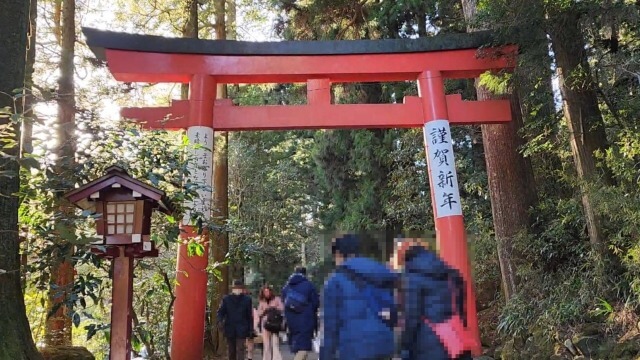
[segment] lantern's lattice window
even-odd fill
[[[113,202],[106,205],[107,233],[108,235],[127,234],[133,234],[134,220],[135,202]]]

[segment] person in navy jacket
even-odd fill
[[[437,336],[430,326],[426,323],[425,319],[432,323],[442,323],[453,315],[452,291],[450,284],[452,273],[459,274],[449,266],[434,252],[419,244],[415,244],[407,249],[400,257],[404,265],[402,288],[404,315],[405,320],[400,342],[402,360],[419,360],[423,359],[436,360],[447,360],[452,359],[463,360],[472,359],[470,353],[466,352],[456,358],[449,356],[445,342]],[[459,307],[463,307],[465,297],[461,297]]]
[[[228,356],[229,360],[244,360],[245,356],[245,345],[246,339],[250,337],[253,329],[253,316],[252,301],[250,297],[244,294],[245,289],[242,280],[234,280],[231,294],[226,295],[222,300],[220,307],[217,312],[217,319],[219,326],[223,326],[223,332],[227,341],[228,349]]]
[[[288,280],[282,291],[282,298],[285,299],[285,316],[288,328],[289,343],[292,353],[296,354],[294,360],[305,360],[308,354],[312,349],[312,340],[317,329],[317,314],[319,306],[319,296],[315,287],[306,277],[306,267],[298,266]],[[302,311],[298,312],[286,306],[287,300],[287,296],[293,291],[303,296],[307,303],[302,307]]]

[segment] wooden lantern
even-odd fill
[[[106,175],[80,187],[66,194],[65,197],[81,209],[90,211],[97,215],[96,224],[96,232],[102,239],[93,244],[106,246],[106,252],[112,251],[112,246],[129,245],[126,250],[135,257],[156,256],[157,252],[154,245],[150,240],[151,216],[154,209],[167,213],[171,213],[172,209],[163,191],[141,182],[131,177],[121,168],[114,166],[107,169]]]
[[[123,169],[114,166],[107,169],[107,174],[64,195],[67,199],[83,210],[88,210],[97,215],[96,230],[101,239],[95,243],[94,251],[112,259],[113,273],[110,350],[110,360],[129,360],[131,352],[133,282],[133,258],[157,256],[158,252],[150,238],[151,220],[152,211],[156,209],[169,214],[174,210],[166,199],[164,192],[130,177]]]

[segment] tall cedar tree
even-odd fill
[[[57,98],[58,105],[57,124],[57,140],[55,172],[62,178],[72,174],[74,170],[76,145],[75,140],[75,86],[74,82],[75,30],[75,0],[63,0],[61,10],[61,24],[59,28],[61,32],[59,37],[61,49]],[[45,338],[47,346],[56,346],[71,345],[72,339],[72,324],[70,314],[71,310],[66,304],[72,290],[74,281],[74,268],[72,259],[73,251],[73,246],[69,243],[60,239],[55,262],[51,266],[51,276],[48,302],[49,316],[47,320]],[[60,210],[64,213],[68,213],[74,210],[61,201]],[[69,184],[62,184],[61,189],[69,190]]]
[[[182,30],[182,36],[186,38],[198,38],[198,0],[187,0],[185,3],[184,11],[185,21],[186,19],[184,26]],[[181,85],[181,100],[187,100],[189,96],[189,83],[185,83]]]
[[[214,188],[212,213],[214,222],[218,229],[211,233],[211,245],[213,261],[217,263],[223,263],[229,250],[229,237],[224,228],[228,219],[228,182],[228,143],[229,139],[228,132],[216,132],[214,136],[215,140],[213,154],[213,182]],[[210,302],[211,314],[211,323],[215,323],[215,311],[219,306],[224,295],[228,292],[229,284],[229,266],[221,266],[220,271],[220,278],[215,284]],[[215,39],[222,40],[227,38],[225,15],[226,15],[226,0],[214,0],[215,26]],[[212,327],[211,335],[215,351],[220,355],[226,353],[226,343],[223,338],[222,332],[216,327]],[[227,97],[226,85],[220,83],[216,93],[219,100]]]
[[[0,156],[0,169],[4,173],[0,178],[0,320],[0,360],[42,359],[34,345],[27,317],[21,288],[18,227],[18,199],[16,195],[20,186],[18,157],[19,148],[16,146],[2,150],[10,156]],[[12,96],[13,90],[24,87],[25,66],[27,43],[27,31],[29,20],[29,0],[3,0],[0,4],[0,47],[2,54],[0,60],[0,109],[9,109],[13,112],[16,108]],[[4,127],[12,123],[10,117],[3,114],[0,118],[0,126]],[[17,130],[11,130],[9,140],[18,143],[19,135]]]
[[[563,100],[563,109],[569,132],[571,149],[582,192],[581,198],[589,237],[592,248],[599,257],[602,265],[610,256],[605,240],[601,216],[597,213],[587,186],[597,181],[609,186],[612,181],[607,171],[598,171],[595,152],[607,150],[607,139],[602,115],[599,108],[597,94],[597,84],[592,80],[587,50],[580,25],[580,14],[575,3],[567,9],[555,9],[551,5],[548,15],[550,21],[548,30],[556,62],[560,89]]]
[[[510,299],[516,292],[517,282],[516,252],[514,245],[514,241],[517,236],[528,231],[530,223],[528,212],[536,197],[533,172],[530,162],[518,150],[525,143],[518,131],[523,127],[522,111],[516,89],[509,97],[512,110],[512,121],[507,124],[493,124],[481,125],[483,143],[491,201],[494,229],[501,274],[503,291],[506,299]],[[467,21],[473,21],[477,10],[477,0],[462,0],[464,14]],[[478,100],[489,100],[496,98],[487,89],[476,83]],[[469,31],[475,31],[470,26]]]

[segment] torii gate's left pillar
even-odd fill
[[[186,241],[182,241],[178,248],[174,311],[173,316],[171,342],[171,359],[176,360],[201,360],[203,355],[207,292],[208,234],[204,232],[204,254],[200,256],[188,256]],[[208,219],[211,215],[213,152],[213,118],[216,93],[216,83],[212,76],[196,74],[192,78],[190,84],[188,123],[187,133],[191,143],[200,145],[193,150],[191,161],[196,163],[190,168],[190,180],[204,186],[199,192],[199,198],[197,202],[186,204],[194,211],[200,212]],[[184,240],[196,236],[197,229],[190,225],[190,212],[183,219],[183,231],[181,236]]]

